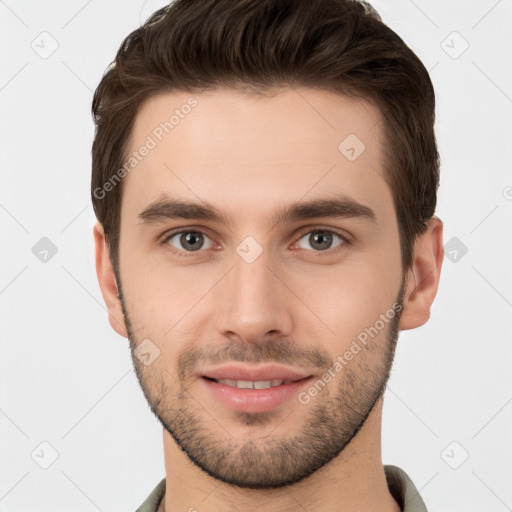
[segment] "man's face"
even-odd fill
[[[298,481],[334,459],[358,432],[382,393],[391,366],[398,329],[403,281],[398,230],[391,192],[382,175],[382,124],[377,110],[368,103],[323,91],[287,88],[270,98],[223,90],[193,95],[198,105],[182,109],[192,95],[183,92],[160,95],[149,100],[140,111],[135,124],[130,153],[148,143],[148,135],[156,144],[124,179],[119,248],[119,286],[136,372],[149,404],[166,429],[193,462],[211,476],[237,486],[258,488],[277,487]],[[322,200],[350,201],[363,207],[333,209],[327,202],[317,211],[296,209],[295,215],[277,217],[291,205]],[[190,208],[179,218],[167,202],[180,200],[215,209],[224,219],[207,218]],[[214,382],[213,377],[258,382],[257,387],[267,386],[292,370],[294,383],[272,383],[270,389],[236,389],[233,382]],[[177,110],[182,114],[168,134],[156,128]],[[269,369],[259,378],[248,370]]]

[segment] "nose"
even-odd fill
[[[276,337],[290,337],[293,325],[292,307],[294,307],[293,294],[287,287],[283,268],[278,265],[267,256],[267,251],[263,251],[255,261],[249,262],[235,253],[233,259],[233,268],[222,281],[216,318],[218,332],[225,337],[237,339],[252,343],[256,343],[266,340],[271,336]]]

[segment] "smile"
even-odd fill
[[[241,389],[265,389],[278,386],[292,382],[291,380],[278,380],[256,381],[237,380],[225,379],[210,379],[218,383],[227,385],[231,387],[235,387]]]

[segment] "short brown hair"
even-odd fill
[[[133,125],[142,104],[156,94],[177,91],[193,92],[223,87],[245,90],[264,90],[281,86],[305,86],[365,99],[377,106],[383,118],[383,163],[387,181],[392,191],[399,229],[403,271],[412,264],[414,240],[427,229],[425,222],[434,215],[439,178],[439,158],[434,131],[435,111],[435,94],[428,72],[420,60],[396,33],[383,23],[379,15],[366,1],[348,0],[176,0],[153,14],[145,23],[126,37],[94,93],[92,111],[96,127],[92,151],[92,202],[97,218],[103,226],[114,269],[118,270],[118,261],[122,181],[105,194],[97,194],[123,165],[129,146]]]

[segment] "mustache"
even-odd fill
[[[192,348],[181,355],[178,364],[178,375],[180,380],[185,379],[187,375],[193,373],[194,368],[201,363],[223,363],[232,361],[248,363],[258,363],[262,362],[273,363],[279,363],[296,367],[325,369],[330,367],[334,362],[326,351],[317,348],[313,349],[304,348],[293,342],[274,339],[256,343],[240,342],[231,342],[220,347],[213,344],[205,344]]]

